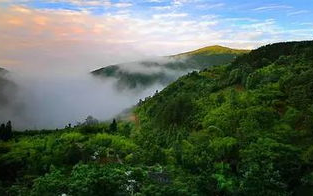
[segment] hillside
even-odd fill
[[[294,42],[273,44],[265,46],[237,58],[230,66],[216,66],[200,72],[194,72],[182,77],[167,87],[158,94],[141,102],[135,110],[141,128],[139,137],[144,148],[149,149],[161,148],[157,151],[151,151],[145,155],[147,160],[162,160],[166,163],[166,150],[163,159],[159,158],[161,149],[168,149],[178,165],[190,172],[199,179],[206,179],[207,187],[197,187],[205,192],[214,192],[218,195],[288,195],[292,193],[296,195],[313,195],[313,166],[312,162],[313,158],[313,133],[313,41],[306,42]]]
[[[210,67],[201,71],[194,71],[180,78],[153,96],[140,101],[134,109],[130,121],[115,121],[99,123],[91,123],[87,121],[76,127],[69,126],[60,130],[16,132],[11,140],[0,143],[0,195],[163,195],[170,196],[175,195],[192,196],[196,195],[245,196],[313,196],[313,41],[271,44],[252,51],[237,58],[230,64]]]
[[[144,88],[156,84],[166,85],[175,80],[179,77],[191,71],[197,70],[201,70],[210,66],[230,63],[236,57],[250,51],[246,50],[239,50],[218,46],[211,46],[209,47],[203,48],[193,51],[152,60],[143,61],[139,62],[135,62],[112,65],[93,71],[92,74],[103,78],[114,78],[118,80],[117,87],[121,89],[126,88],[134,89],[139,87]]]
[[[233,54],[238,55],[251,52],[249,51],[251,50],[234,49],[217,45],[213,45],[215,46],[210,46],[201,48],[196,50],[183,53],[178,54],[176,55],[172,55],[172,57],[181,57],[199,55],[203,55],[207,56],[217,54]]]

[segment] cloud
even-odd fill
[[[225,21],[232,22],[239,22],[237,21],[242,22],[255,22],[259,21],[258,19],[245,17],[239,18],[241,17],[236,17],[232,18],[226,18],[222,19]]]
[[[173,0],[172,4],[176,6],[180,6],[189,1],[187,0]]]
[[[209,4],[211,3],[204,3],[206,4],[201,4],[197,5],[197,8],[209,10],[208,9],[220,8],[225,6],[225,3],[215,3]]]
[[[170,18],[180,18],[188,16],[188,14],[186,13],[167,13],[165,14],[156,14],[152,16],[154,19]]]
[[[298,10],[300,11],[296,11],[288,13],[287,15],[290,16],[298,15],[310,13],[309,12],[308,10]]]
[[[302,25],[307,26],[313,26],[313,22],[302,22],[304,23],[299,23],[299,25],[301,25],[304,26]],[[297,22],[297,24],[298,24],[298,23]]]
[[[286,9],[290,9],[294,8],[292,6],[284,5],[267,5],[269,6],[264,6],[258,7],[253,9],[253,11],[268,11],[275,10]]]
[[[65,2],[79,6],[102,6],[109,7],[113,5],[111,1],[109,0],[55,0],[53,1],[49,1],[51,2],[55,2],[59,3],[61,2]]]
[[[152,8],[152,9],[157,10],[169,10],[173,8],[172,6],[155,6],[153,7]]]
[[[258,46],[262,43],[283,40],[290,37],[289,31],[282,33],[286,28],[282,27],[276,19],[245,17],[237,17],[231,18],[209,12],[196,17],[190,11],[182,12],[178,10],[160,13],[154,12],[142,16],[130,10],[121,9],[97,15],[88,10],[41,9],[15,5],[0,8],[0,58],[2,62],[15,62],[10,64],[16,68],[21,67],[25,62],[30,66],[40,66],[45,67],[45,59],[70,62],[68,64],[77,63],[77,68],[87,70],[86,64],[95,66],[107,63],[117,63],[136,59],[142,56],[168,55],[204,46],[217,44],[243,48],[253,48]],[[305,39],[309,39],[309,35],[298,31],[299,35],[292,35]],[[176,1],[176,5],[192,2],[191,1]],[[111,1],[99,1],[103,3],[109,2],[112,7]],[[34,57],[40,53],[40,58]],[[200,5],[204,1],[197,1]],[[122,55],[124,58],[115,58]],[[70,0],[74,3],[79,1]],[[96,67],[87,67],[93,69]],[[264,8],[258,10],[266,10]]]
[[[146,2],[155,3],[165,2],[163,1],[165,0],[146,0]]]
[[[121,3],[116,3],[115,2],[114,7],[121,8],[125,8],[130,7],[134,4],[125,2],[119,2]]]
[[[28,8],[21,6],[12,6],[11,9],[13,12],[18,12],[27,14],[31,13],[31,9],[30,11]]]

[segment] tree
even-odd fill
[[[98,124],[98,120],[91,116],[88,116],[86,119],[84,124],[88,126]]]
[[[0,129],[0,139],[4,141],[7,141],[12,138],[13,134],[12,132],[12,128],[11,121],[8,121],[6,125],[5,124],[1,124]]]
[[[0,127],[0,139],[3,140],[4,140],[5,136],[5,125],[3,122]]]
[[[4,139],[8,140],[11,139],[13,135],[12,130],[12,128],[11,121],[8,121],[6,125],[6,138]]]
[[[115,119],[113,119],[113,120],[109,127],[109,132],[111,133],[115,133],[117,130],[117,124]]]
[[[168,128],[170,126],[181,126],[181,125],[190,123],[190,121],[189,117],[191,116],[193,109],[193,105],[191,99],[188,95],[182,95],[180,96],[172,99],[166,103],[166,104],[157,117],[156,122],[157,125],[161,125],[163,129],[164,128]]]

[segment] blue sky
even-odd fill
[[[196,17],[200,17],[204,15],[217,15],[221,17],[242,18],[252,18],[262,20],[270,18],[273,18],[282,24],[292,27],[292,23],[307,23],[312,22],[313,1],[309,0],[273,0],[224,0],[220,1],[214,0],[141,0],[143,1],[135,0],[126,1],[110,0],[54,0],[50,1],[42,0],[20,0],[10,1],[2,0],[0,2],[3,6],[18,5],[24,5],[32,8],[58,10],[62,9],[67,10],[76,10],[76,11],[88,9],[93,14],[98,15],[112,13],[126,9],[136,16],[147,17],[160,13],[179,12],[188,13],[188,17],[192,18]]]
[[[275,42],[297,40],[311,40],[313,36],[313,0],[224,0],[130,0],[0,0],[0,64],[11,64],[16,66],[21,62],[25,63],[27,59],[33,64],[33,58],[28,59],[28,57],[40,53],[45,59],[59,57],[74,54],[87,57],[97,63],[104,59],[111,62],[115,55],[123,56],[120,61],[128,60],[137,55],[152,56],[168,55],[195,49],[206,46],[218,44],[235,48],[256,48],[262,45]],[[71,53],[67,53],[71,47]]]

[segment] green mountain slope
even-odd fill
[[[196,50],[183,53],[171,56],[173,57],[182,56],[190,56],[199,55],[203,55],[207,56],[217,54],[234,54],[239,55],[241,54],[250,52],[250,50],[234,49],[217,45],[213,45],[215,46],[210,46],[201,48]]]
[[[203,48],[193,51],[176,55],[161,58],[157,60],[146,61],[127,63],[108,66],[94,71],[92,73],[93,75],[98,76],[102,78],[114,78],[118,80],[118,84],[117,84],[119,88],[129,88],[131,89],[139,87],[145,87],[150,86],[154,84],[159,84],[166,85],[178,78],[180,76],[191,71],[196,70],[201,70],[210,66],[230,63],[235,58],[240,55],[249,52],[248,50],[238,50],[224,47],[220,46],[211,46],[209,47]],[[137,70],[130,70],[134,67],[137,67]],[[149,70],[154,67],[154,70]]]
[[[298,195],[311,195],[313,191],[313,152],[313,54],[313,42],[306,42],[297,42],[281,43],[265,46],[237,58],[234,62],[227,66],[216,66],[200,72],[194,72],[180,78],[159,93],[139,103],[135,111],[140,127],[138,134],[139,143],[146,149],[157,149],[148,151],[144,156],[146,162],[168,162],[168,156],[173,156],[174,162],[198,178],[203,179],[202,183],[207,183],[207,188],[204,184],[197,188],[207,192],[214,192],[218,195],[287,195],[291,193]]]

